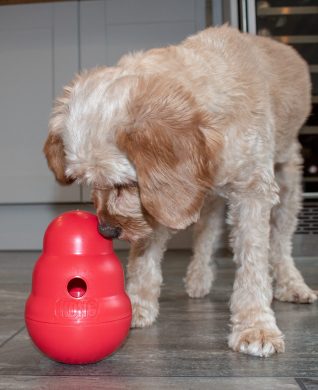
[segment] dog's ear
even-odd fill
[[[61,135],[50,132],[45,143],[43,150],[47,160],[48,165],[54,174],[56,179],[59,183],[63,185],[67,185],[73,183],[74,179],[70,178],[65,175],[65,170],[66,166],[65,161],[65,154],[64,147]]]
[[[127,128],[119,130],[117,134],[117,145],[123,151],[135,166],[137,172],[141,201],[144,207],[159,223],[174,229],[183,229],[198,219],[207,190],[212,187],[221,141],[220,134],[210,129],[209,140],[204,133],[207,128],[207,117],[199,109],[190,92],[186,91],[173,80],[164,80],[154,77],[146,79],[140,79],[136,89],[132,94],[128,109],[130,118],[130,124]]]
[[[65,123],[69,108],[69,99],[74,81],[63,88],[63,95],[55,100],[53,109],[49,124],[49,133],[44,146],[43,151],[47,160],[48,165],[54,174],[56,179],[59,183],[64,185],[71,184],[75,180],[66,176],[65,172],[66,168],[65,153],[62,135],[64,130]]]

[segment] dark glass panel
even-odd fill
[[[268,31],[270,35],[282,36],[289,35],[318,35],[318,14],[313,14],[311,15],[283,15],[261,16],[257,16],[257,30],[260,35],[269,35],[264,33]]]
[[[314,64],[318,64],[318,51],[317,44],[293,44],[292,46],[296,49],[301,56],[309,63]],[[318,15],[317,14],[317,19],[318,19]],[[317,21],[318,24],[318,20]]]
[[[312,110],[310,115],[307,121],[307,125],[310,126],[317,126],[318,128],[318,104],[313,104],[312,106]],[[317,152],[318,154],[318,149]]]
[[[304,159],[304,177],[316,177],[318,183],[318,134],[301,134],[299,138],[302,145],[302,152]]]
[[[318,1],[316,0],[269,0],[265,1],[257,1],[256,3],[258,7],[285,7],[306,6],[316,6],[318,5]]]
[[[311,74],[312,86],[312,91],[313,95],[318,95],[318,73],[313,73]]]

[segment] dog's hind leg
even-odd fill
[[[301,207],[302,194],[301,185],[301,168],[302,160],[299,151],[299,147],[296,143],[294,151],[290,161],[282,164],[278,164],[275,168],[275,177],[280,189],[280,203],[273,207],[271,215],[270,260],[275,281],[274,294],[275,298],[282,301],[305,303],[311,303],[317,299],[317,295],[307,286],[298,270],[295,266],[292,256],[292,237],[297,225],[297,215]]]
[[[198,298],[203,297],[209,293],[215,276],[215,268],[213,259],[213,255],[217,248],[223,229],[225,217],[224,208],[224,200],[221,198],[208,198],[205,203],[204,207],[202,209],[199,221],[194,225],[194,234],[193,257],[188,267],[185,279],[185,285],[188,295],[193,298]]]
[[[159,305],[158,301],[162,282],[161,261],[166,248],[166,244],[170,236],[168,229],[164,227],[159,227],[155,232],[153,237],[147,242],[133,244],[130,251],[127,269],[128,282],[127,283],[127,291],[131,301],[133,313],[132,323],[132,327],[143,327],[151,325],[155,320],[159,313]]]

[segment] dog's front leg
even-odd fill
[[[162,280],[161,265],[162,257],[166,248],[166,243],[170,235],[166,228],[160,226],[154,233],[153,237],[146,242],[138,243],[132,245],[129,257],[127,272],[128,277],[127,290],[131,300],[133,312],[132,327],[143,327],[151,325],[157,317],[159,312],[159,304],[158,302]]]
[[[276,324],[274,314],[270,307],[272,299],[272,286],[269,272],[268,251],[269,253],[270,212],[272,205],[275,201],[275,189],[273,195],[253,194],[249,197],[245,194],[232,198],[230,202],[228,222],[232,225],[231,242],[234,252],[234,257],[237,267],[233,294],[231,298],[232,326],[232,332],[229,338],[229,346],[236,351],[258,356],[268,356],[276,352],[284,352],[283,336]]]

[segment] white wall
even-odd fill
[[[193,33],[204,28],[205,18],[205,0],[89,0],[79,2],[75,1],[52,3],[5,6],[0,7],[0,222],[0,250],[23,249],[40,249],[45,228],[52,219],[63,211],[78,208],[86,208],[89,200],[89,190],[78,186],[62,187],[57,184],[48,168],[42,152],[43,144],[47,134],[47,125],[53,99],[61,90],[62,86],[66,83],[82,68],[87,68],[98,65],[112,65],[127,51],[146,49],[176,43]],[[181,248],[188,247],[191,240],[188,232],[184,232],[172,239],[171,246]],[[116,243],[117,248],[128,247],[123,243]]]

